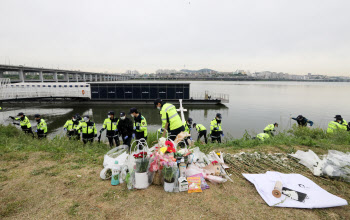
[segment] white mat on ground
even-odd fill
[[[288,198],[282,203],[275,206],[280,207],[303,208],[326,208],[331,207],[348,205],[347,201],[341,198],[329,193],[309,179],[299,174],[285,174],[277,172],[268,171],[264,174],[243,174],[244,177],[252,183],[254,184],[257,190],[260,195],[269,206],[273,206],[278,203],[284,200],[287,196],[283,195],[279,198],[275,198],[272,194],[276,181],[281,181],[284,187],[307,194],[307,196],[304,202],[296,201]]]

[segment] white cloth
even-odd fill
[[[307,194],[307,196],[304,202],[295,201],[287,197],[287,199],[282,203],[275,206],[278,207],[305,208],[313,209],[311,208],[324,208],[340,206],[348,205],[347,201],[341,198],[329,193],[309,179],[299,174],[285,174],[277,172],[268,171],[264,174],[243,174],[243,176],[253,184],[254,184],[257,190],[260,195],[269,206],[273,206],[278,203],[284,200],[287,196],[283,195],[279,198],[275,198],[272,194],[276,181],[281,181],[283,186],[290,189]]]

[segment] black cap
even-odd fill
[[[194,123],[193,126],[194,129],[197,124],[195,123]]]
[[[276,122],[273,124],[278,126],[278,123]]]
[[[108,115],[115,115],[114,111],[110,111],[109,110]]]
[[[87,117],[85,118],[90,118],[89,115],[85,115],[84,118]]]
[[[23,114],[25,113],[22,112],[18,113],[17,117],[18,116],[25,115]]]
[[[122,117],[126,115],[125,112],[120,112],[120,117]]]
[[[334,118],[341,120],[343,119],[341,115],[336,115]]]
[[[155,108],[158,104],[159,103],[163,104],[161,103],[163,103],[162,99],[159,99],[159,98],[155,100],[154,103]]]
[[[36,118],[40,118],[40,114],[35,114],[34,117]]]
[[[134,107],[132,108],[130,108],[129,114],[134,113],[138,113],[138,110]]]
[[[188,120],[187,121],[192,123],[193,119],[192,118],[188,118]]]
[[[220,119],[222,119],[221,113],[217,113],[216,116],[217,117]]]
[[[74,115],[71,117],[76,119],[77,117],[77,115]]]
[[[297,119],[298,118],[303,118],[303,116],[302,115],[298,115]]]

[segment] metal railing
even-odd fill
[[[191,93],[190,98],[190,99],[197,100],[221,100],[222,103],[228,103],[229,101],[229,94],[217,93],[211,93],[207,91],[206,90],[204,94],[203,92]]]
[[[61,83],[29,83],[7,84],[6,81],[3,85],[0,79],[1,84],[0,91],[0,100],[28,99],[29,98],[87,98],[91,99],[90,85],[83,83],[71,83],[67,84]]]

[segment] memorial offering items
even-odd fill
[[[254,184],[259,194],[269,206],[299,208],[324,208],[348,205],[347,201],[341,198],[329,193],[309,179],[299,174],[286,174],[269,171],[264,174],[243,174],[244,177],[253,184]]]
[[[181,192],[179,191],[199,192],[209,188],[206,179],[213,183],[223,183],[230,179],[224,169],[229,167],[223,161],[223,154],[219,153],[211,152],[207,155],[200,151],[198,147],[192,149],[182,148],[179,149],[176,143],[170,140],[164,138],[160,138],[157,144],[150,149],[146,146],[141,147],[135,146],[135,152],[126,152],[124,148],[120,149],[116,148],[109,151],[105,158],[104,164],[109,164],[113,162],[114,167],[118,164],[118,169],[113,173],[118,179],[112,180],[120,184],[125,182],[128,189],[146,189],[150,184],[163,185],[166,192]],[[106,171],[104,169],[100,178],[105,179],[111,178],[105,175]],[[190,178],[191,182],[187,179]]]

